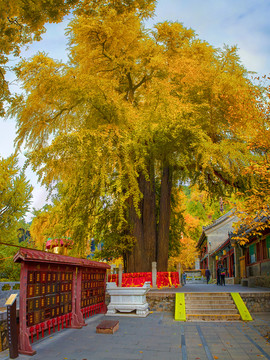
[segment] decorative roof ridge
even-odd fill
[[[101,268],[110,268],[110,265],[106,264],[106,263],[90,260],[73,257],[65,255],[61,255],[43,251],[39,250],[24,248],[20,248],[18,252],[14,255],[14,262],[18,262],[23,261],[29,262],[58,263],[67,264],[75,266],[81,266]]]
[[[207,230],[221,223],[228,218],[232,216],[235,211],[235,209],[231,209],[231,210],[217,219],[213,221],[213,222],[208,225],[202,227],[204,232],[206,230]]]

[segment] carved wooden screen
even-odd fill
[[[18,253],[14,256],[14,261],[21,262],[20,293],[20,321],[19,344],[19,352],[23,354],[32,355],[36,352],[32,348],[31,343],[48,333],[59,331],[68,327],[77,328],[81,328],[85,323],[83,316],[89,316],[105,310],[105,290],[106,284],[105,279],[106,269],[111,267],[109,265],[92,261],[60,255],[29,249],[20,249]]]
[[[83,268],[81,276],[82,281],[81,282],[81,310],[84,317],[88,317],[100,312],[104,312],[105,302],[105,284],[106,270],[102,269]]]

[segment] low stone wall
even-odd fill
[[[241,296],[247,307],[249,311],[254,313],[259,312],[270,312],[270,292],[266,292],[264,293],[241,293]],[[151,293],[151,292],[147,294],[147,303],[148,301],[150,311],[166,311],[174,313],[175,303],[175,294],[161,293]]]
[[[226,277],[225,280],[226,285],[231,285],[238,284],[240,283],[240,279],[235,277]]]
[[[149,310],[152,311],[160,311],[173,312],[174,314],[175,302],[175,294],[173,293],[151,293],[151,292],[147,294],[146,298],[149,305]]]
[[[149,305],[149,311],[165,311],[174,313],[175,303],[175,293],[164,293],[166,292],[153,293],[149,292],[146,297],[147,301]],[[249,311],[254,313],[259,312],[270,312],[270,292],[264,292],[260,293],[256,292],[257,293],[241,293],[241,296],[247,307]],[[106,304],[108,304],[110,299],[106,293]]]
[[[17,299],[17,307],[19,307],[19,286],[20,282],[16,281],[12,281],[8,282],[0,282],[0,306],[1,308],[5,306],[5,303],[11,294],[18,294]]]
[[[266,292],[264,293],[241,293],[241,296],[247,307],[249,311],[254,313],[259,312],[270,312],[270,292]]]
[[[253,277],[249,277],[248,280],[248,286],[251,287],[270,287],[270,276],[255,276]]]

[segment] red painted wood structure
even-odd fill
[[[19,352],[23,354],[32,355],[36,353],[32,348],[31,344],[34,340],[44,336],[45,330],[48,334],[68,327],[73,328],[80,328],[85,325],[84,318],[99,312],[106,312],[105,298],[106,278],[106,269],[111,268],[108,264],[72,257],[35,250],[21,248],[14,257],[14,262],[21,262],[20,289],[20,307],[19,316],[20,320],[19,345]]]

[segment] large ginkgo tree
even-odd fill
[[[167,271],[172,187],[183,183],[195,183],[217,195],[223,194],[234,188],[242,189],[248,186],[251,177],[241,172],[257,154],[249,151],[244,138],[239,136],[239,128],[260,116],[252,83],[248,79],[247,72],[240,62],[235,48],[216,49],[198,38],[194,31],[177,22],[158,23],[152,30],[146,28],[147,18],[153,14],[155,1],[92,1],[77,11],[67,30],[69,41],[69,63],[62,63],[54,60],[41,53],[21,63],[16,71],[25,93],[14,100],[12,114],[16,115],[18,127],[17,144],[26,146],[30,163],[49,187],[61,183],[61,189],[63,222],[72,234],[75,244],[83,248],[88,238],[98,234],[100,240],[107,238],[123,239],[122,253],[127,271],[150,271],[152,261],[157,261],[159,271]]]

